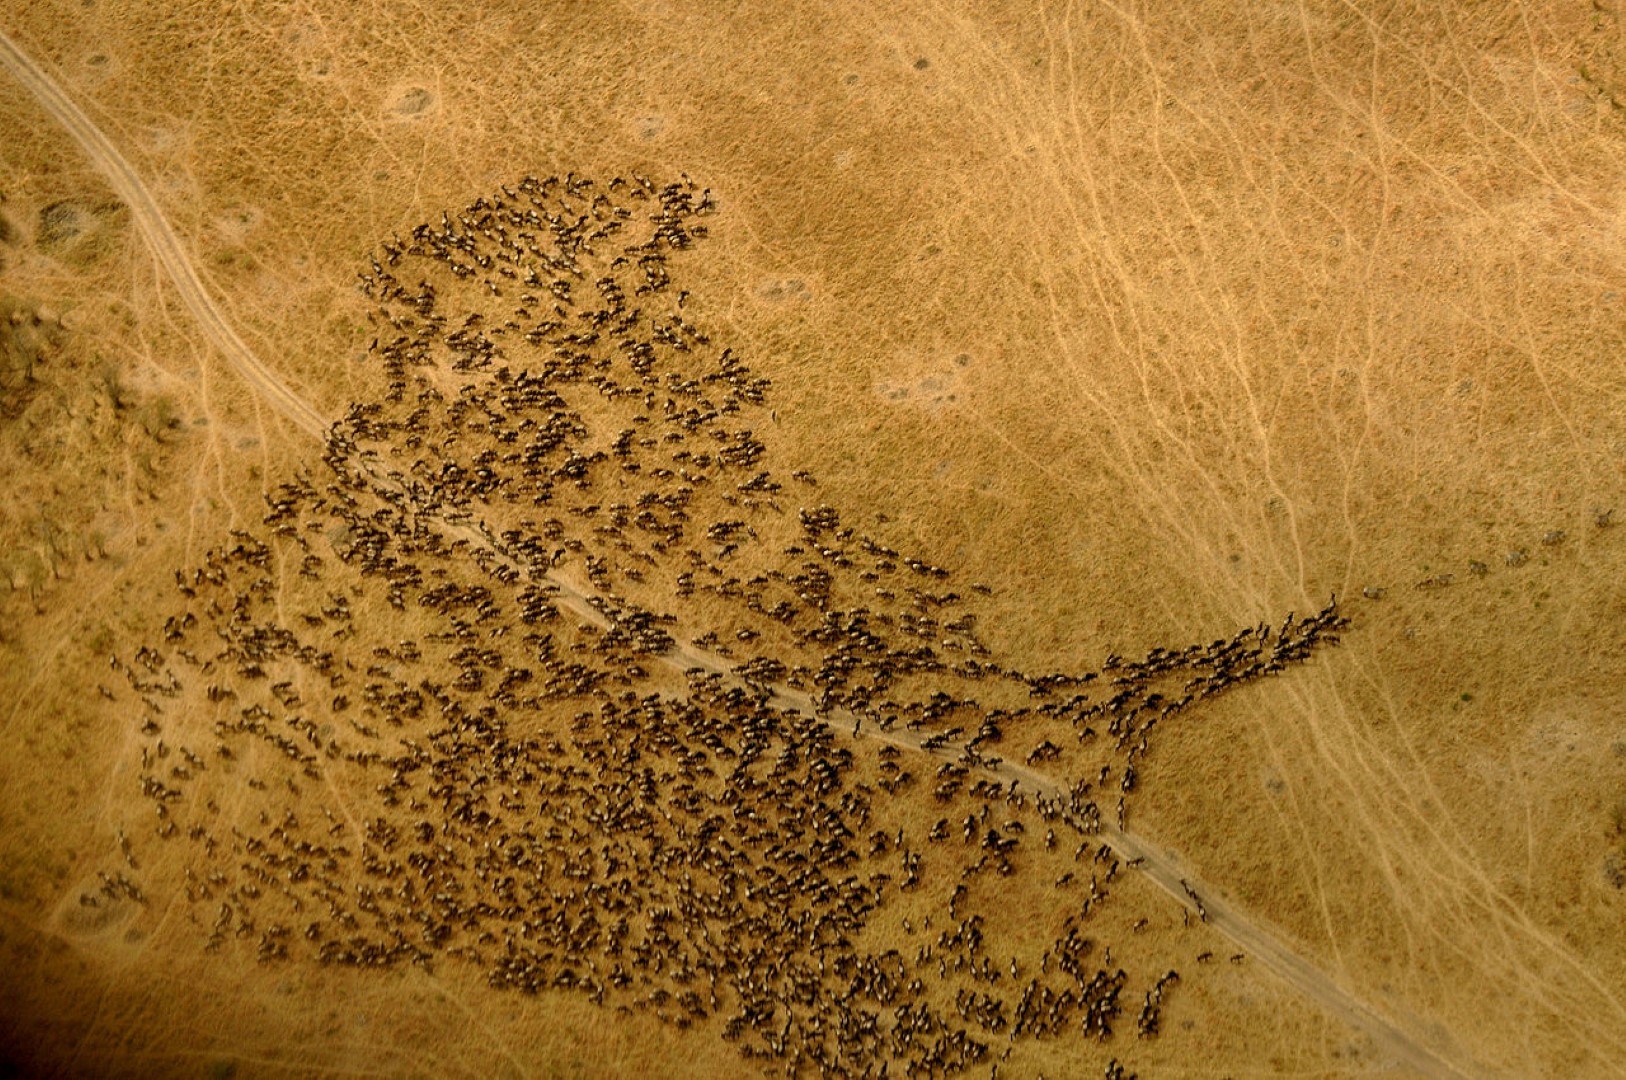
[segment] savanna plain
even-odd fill
[[[26,1076],[596,1076],[1606,1077],[1626,1072],[1626,51],[1614,1],[1512,3],[390,3],[41,1],[0,7],[0,1066]]]

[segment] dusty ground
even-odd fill
[[[871,535],[990,585],[976,629],[996,655],[1027,670],[1094,670],[1106,655],[1207,641],[1339,597],[1353,625],[1291,675],[1215,698],[1159,729],[1130,823],[1464,1075],[1611,1075],[1626,1050],[1626,729],[1619,724],[1626,531],[1597,525],[1626,480],[1621,176],[1626,94],[1619,15],[1610,5],[1482,6],[1463,13],[1356,5],[1012,6],[777,6],[772,17],[702,5],[400,7],[143,5],[29,5],[0,26],[65,87],[143,176],[223,309],[264,362],[328,417],[382,392],[359,274],[380,243],[528,174],[691,176],[718,199],[705,243],[681,262],[688,316],[772,381],[776,467],[816,472],[818,495]],[[0,335],[0,573],[0,909],[9,1056],[42,1073],[721,1074],[756,1068],[714,1030],[598,1007],[578,993],[493,991],[476,967],[367,971],[204,949],[212,915],[184,899],[181,860],[154,854],[152,803],[140,793],[141,704],[97,694],[177,610],[173,574],[265,516],[262,492],[319,463],[320,449],[257,398],[213,352],[118,201],[60,129],[11,80],[0,81]],[[1144,933],[1102,930],[1139,971],[1182,970],[1161,1037],[1031,1043],[1006,1068],[1068,1076],[1117,1058],[1146,1076],[1362,1075],[1385,1068],[1364,1037],[1181,916],[1179,904],[1126,874],[1109,918],[1150,920]],[[80,904],[116,872],[140,879],[147,904]],[[1039,920],[1057,895],[1036,866],[1010,904]]]

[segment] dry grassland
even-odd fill
[[[7,1065],[43,1075],[723,1075],[953,1064],[977,1075],[1308,1076],[1609,1076],[1626,1056],[1626,529],[1626,282],[1626,42],[1613,4],[793,4],[94,4],[15,4],[0,28],[66,90],[143,179],[224,318],[272,373],[339,427],[325,448],[281,414],[216,350],[120,195],[21,83],[0,78],[0,721],[0,1035]],[[1331,1005],[1234,944],[1233,932],[1079,832],[1086,801],[1111,824],[1129,764],[1128,828],[1338,987]],[[502,248],[474,219],[530,208],[625,225],[530,289],[466,258]],[[973,750],[1034,768],[1081,791],[1071,810],[992,794],[1012,773],[941,773],[999,708],[1002,732]],[[1340,606],[1270,678],[1215,659],[1212,642],[1323,609]],[[1012,1032],[1024,986],[1076,991],[1055,1033]],[[632,254],[664,204],[689,240],[657,242],[669,287]],[[1125,700],[1105,704],[1122,665],[1192,646],[1184,667],[1135,673]],[[1086,1009],[1090,979],[1123,969],[1117,1012]],[[646,310],[600,342],[564,341],[600,309],[608,325],[635,306]],[[644,383],[616,339],[644,335],[662,382]],[[517,395],[501,366],[539,371],[559,403]],[[1173,970],[1156,1035],[1141,1031],[1143,997]],[[791,690],[818,697],[833,730],[781,706]],[[757,677],[696,680],[684,667],[751,663]],[[1192,674],[1231,673],[1165,714]],[[976,916],[987,946],[943,941]],[[613,597],[592,626],[571,599]],[[1033,692],[1049,672],[1097,678]],[[532,472],[499,455],[535,443]],[[958,726],[945,754],[915,744]]]

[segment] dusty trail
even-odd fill
[[[1153,845],[1149,840],[1104,820],[1079,821],[1125,861],[1294,988],[1355,1029],[1368,1033],[1381,1060],[1423,1076],[1461,1079],[1469,1074],[1433,1052],[1305,959],[1275,933],[1225,902],[1174,855]],[[190,310],[227,360],[269,403],[302,430],[323,440],[330,423],[269,370],[231,327],[197,275],[188,254],[135,170],[77,105],[1,30],[0,61],[54,119],[64,126],[126,204]],[[852,715],[819,711],[806,693],[777,685],[769,688],[770,702],[777,707],[802,713],[846,736],[877,739],[924,754],[953,757],[957,748],[926,749],[923,733],[873,728],[856,735]],[[979,766],[982,772],[1015,785],[1014,789],[1062,808],[1068,805],[1067,785],[1026,767],[1002,762]],[[535,569],[507,554],[501,541],[462,513],[452,516],[424,514],[450,533],[530,576]],[[544,578],[559,589],[558,602],[583,619],[603,628],[608,622],[586,591],[552,573]],[[661,659],[678,670],[699,669],[735,678],[733,667],[716,655],[680,644]],[[364,457],[364,467],[383,493],[411,496],[399,479]]]
[[[4,32],[0,30],[0,62],[56,121],[65,127],[126,205],[186,304],[206,334],[235,369],[277,410],[305,431],[321,437],[329,422],[275,375],[259,359],[225,319],[200,280],[187,253],[160,210],[152,194],[129,163],[78,106]]]

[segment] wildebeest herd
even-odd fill
[[[1159,912],[1111,912],[1120,864],[1097,834],[1108,815],[1122,822],[1156,731],[1204,699],[1302,662],[1344,626],[1335,607],[1190,647],[1161,648],[1081,674],[1023,672],[998,660],[977,634],[978,605],[990,592],[861,531],[819,500],[816,477],[772,461],[769,381],[708,335],[676,281],[716,202],[686,178],[660,186],[637,174],[601,184],[579,176],[529,178],[384,244],[360,281],[378,334],[369,353],[381,392],[333,425],[322,464],[271,491],[262,528],[237,532],[176,578],[177,604],[153,642],[112,662],[132,688],[143,734],[141,780],[159,840],[122,849],[145,880],[108,876],[104,897],[182,890],[208,950],[251,951],[266,963],[476,965],[494,988],[581,993],[599,1004],[713,1032],[774,1071],[869,1075],[995,1070],[1029,1039],[1079,1039],[1077,1058],[1127,1076],[1110,1054],[1121,1028],[1150,1039],[1183,977],[1168,964],[1132,975],[1104,936],[1141,932]],[[1042,770],[1071,790],[1066,802],[1036,803],[1001,775],[1007,761]]]

